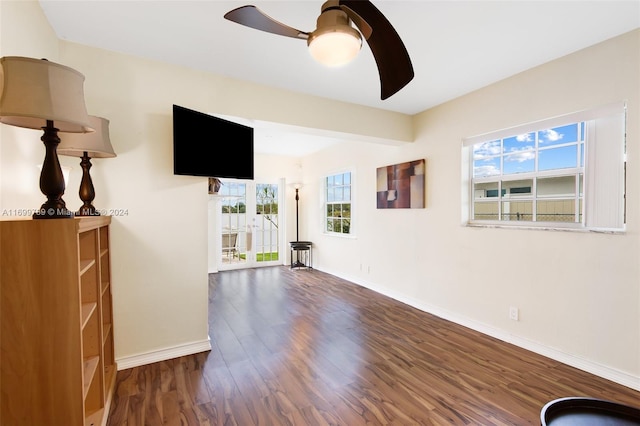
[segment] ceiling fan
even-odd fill
[[[367,41],[376,62],[380,78],[381,88],[381,99],[384,100],[395,94],[413,79],[414,75],[413,67],[408,53],[400,37],[385,16],[369,0],[328,0],[322,6],[320,15],[317,19],[317,28],[311,32],[302,31],[276,21],[252,5],[241,6],[226,13],[224,18],[248,27],[279,35],[306,40],[312,56],[321,63],[330,66],[344,65],[356,56],[362,45],[362,36]],[[352,21],[358,30],[351,25]]]

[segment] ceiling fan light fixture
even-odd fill
[[[356,57],[362,46],[362,39],[365,39],[374,57],[380,78],[381,100],[384,100],[396,93],[413,79],[414,71],[408,52],[398,34],[386,17],[368,0],[327,0],[323,4],[316,22],[316,29],[312,32],[302,31],[279,22],[262,12],[253,5],[239,7],[225,14],[226,19],[248,27],[274,34],[306,40],[312,57],[320,63],[330,67],[336,67],[347,64]]]
[[[323,28],[312,33],[308,40],[309,51],[311,55],[315,60],[324,65],[330,67],[338,67],[347,64],[355,58],[360,50],[362,45],[362,41],[360,33],[349,25]]]

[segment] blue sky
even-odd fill
[[[535,172],[536,149],[536,132],[538,137],[538,171],[558,169],[573,168],[577,167],[579,143],[577,145],[579,123],[572,124],[558,127],[487,142],[474,146],[473,150],[474,166],[474,177],[484,177],[500,175],[501,171],[500,166],[502,158],[504,169],[501,173],[506,175],[520,173]],[[582,134],[584,134],[584,124],[582,124]]]

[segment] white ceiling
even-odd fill
[[[288,90],[409,114],[414,114],[533,67],[640,27],[640,0],[567,0],[545,1],[506,0],[498,1],[476,0],[378,0],[373,2],[389,20],[405,43],[415,69],[415,77],[405,88],[386,100],[380,100],[379,76],[371,52],[366,44],[353,62],[342,68],[328,69],[314,62],[308,53],[305,41],[271,34],[245,27],[223,19],[224,12],[246,4],[254,4],[274,19],[303,31],[313,31],[323,0],[272,1],[256,0],[219,1],[215,0],[123,0],[40,0],[43,10],[59,38],[82,44],[194,68]],[[282,142],[287,131],[280,132],[271,126],[264,136],[256,127],[256,152],[284,153],[299,156],[337,141],[308,135],[309,142],[301,145],[299,136],[294,136],[289,144]]]

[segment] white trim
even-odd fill
[[[209,336],[206,340],[198,341],[174,346],[135,355],[123,357],[116,359],[117,367],[118,371],[153,363],[167,360],[183,356],[209,351],[212,349]]]
[[[324,174],[321,180],[321,201],[320,208],[322,209],[322,213],[320,217],[322,227],[321,232],[323,235],[330,236],[351,238],[355,238],[357,227],[354,227],[354,220],[357,208],[356,203],[355,185],[356,173],[355,168],[345,168],[338,171]],[[350,174],[350,181],[349,185],[350,193],[350,197],[349,201],[351,213],[350,220],[350,226],[349,233],[335,232],[327,231],[327,217],[326,215],[328,202],[327,197],[327,178],[347,173]]]
[[[635,390],[640,391],[640,376],[635,376],[601,364],[596,363],[548,346],[511,334],[504,331],[468,318],[456,313],[428,304],[421,302],[385,288],[380,287],[370,282],[364,281],[357,277],[342,276],[338,273],[322,270],[322,272],[331,274],[406,304],[410,306],[456,324],[463,326],[500,340],[568,365]]]
[[[469,211],[465,214],[468,224],[486,223],[490,225],[507,227],[514,229],[522,227],[550,227],[560,229],[568,228],[575,229],[577,224],[588,230],[599,230],[625,232],[625,150],[624,152],[626,107],[624,102],[617,102],[601,107],[569,114],[463,139],[462,154],[467,159],[468,175],[463,175],[462,183],[469,187],[467,191]],[[501,148],[500,154],[492,155],[493,161],[500,158],[500,170],[491,176],[473,177],[472,167],[474,167],[473,146],[490,141],[499,141],[503,145],[504,137],[516,134],[534,133],[546,128],[551,128],[573,122],[584,123],[583,133],[578,132],[578,141],[549,147],[549,151],[560,146],[577,146],[576,157],[577,167],[560,170],[538,170],[539,164],[536,159],[534,170],[530,172],[504,175],[505,171],[503,165],[506,154]],[[529,180],[533,180],[533,191],[530,197],[532,220],[527,222],[536,222],[538,201],[549,201],[549,198],[540,196],[535,189],[537,180],[544,177],[574,176],[576,180],[574,200],[574,223],[565,222],[533,224],[509,221],[502,217],[505,195],[499,191],[497,199],[476,200],[475,195],[476,184],[497,183],[499,189],[503,182]],[[497,204],[498,220],[489,222],[475,217],[475,207],[484,201]],[[547,149],[540,146],[536,135],[535,148],[531,151],[536,153],[535,158]],[[579,173],[583,174],[583,192],[578,192]],[[580,166],[578,155],[583,146],[584,166]],[[582,201],[582,217],[577,216]]]
[[[536,230],[552,231],[565,232],[565,231],[572,232],[594,233],[605,234],[613,234],[622,235],[626,233],[626,225],[623,229],[613,228],[587,228],[578,223],[572,224],[577,226],[566,226],[571,224],[567,223],[562,227],[556,226],[556,223],[544,222],[529,222],[525,225],[510,225],[513,221],[508,222],[490,221],[470,221],[462,223],[462,226],[480,228],[511,229]]]

